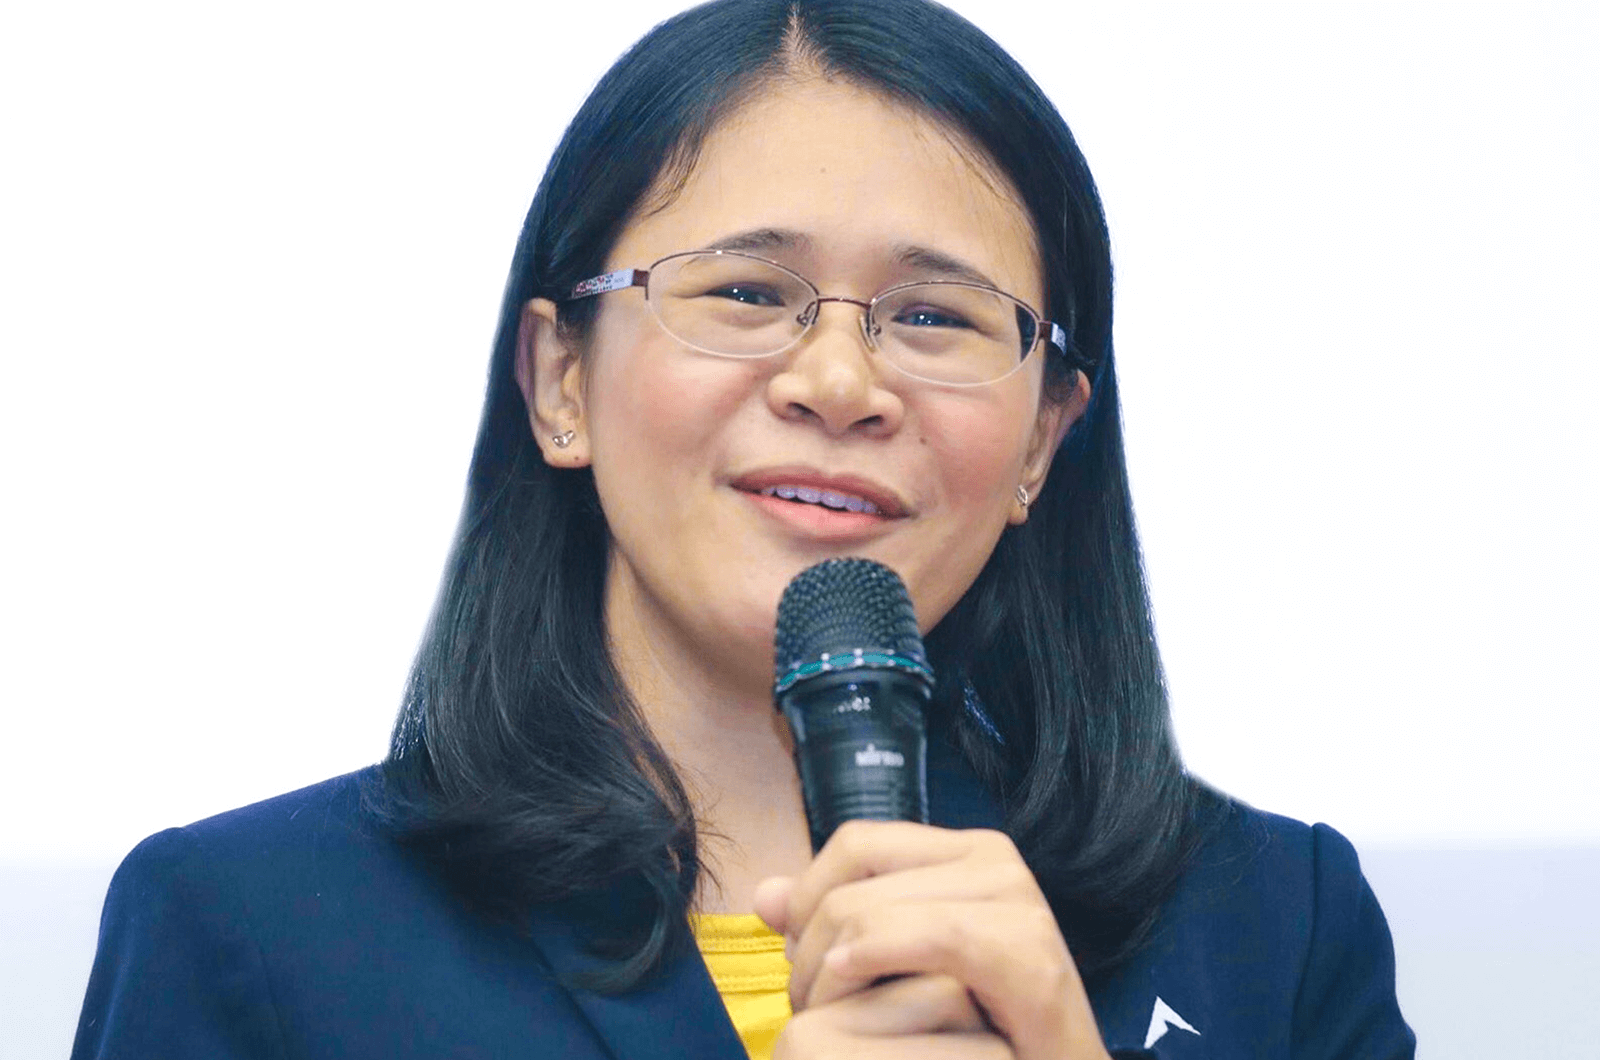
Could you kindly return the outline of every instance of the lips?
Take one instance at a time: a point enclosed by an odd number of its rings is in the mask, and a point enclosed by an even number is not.
[[[807,468],[791,467],[768,469],[739,476],[731,484],[735,489],[801,505],[811,505],[837,512],[857,514],[886,519],[900,518],[908,514],[907,506],[891,489],[867,479],[855,476],[826,474]]]
[[[877,505],[861,497],[829,490],[820,490],[805,486],[781,485],[764,488],[759,491],[762,495],[810,504],[818,504],[832,509],[877,515],[881,514]]]

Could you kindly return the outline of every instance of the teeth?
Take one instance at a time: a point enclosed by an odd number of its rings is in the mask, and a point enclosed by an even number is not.
[[[764,495],[811,504],[819,504],[833,509],[870,514],[879,514],[879,509],[875,504],[862,498],[851,495],[801,486],[780,485],[765,488],[760,491]]]

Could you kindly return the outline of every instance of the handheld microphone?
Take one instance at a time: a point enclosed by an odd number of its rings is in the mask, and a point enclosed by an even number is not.
[[[864,558],[826,559],[798,574],[787,586],[777,607],[774,700],[791,728],[813,849],[818,852],[841,822],[850,819],[927,821],[925,710],[934,689],[934,675],[925,654],[912,606],[901,579],[889,568]]]

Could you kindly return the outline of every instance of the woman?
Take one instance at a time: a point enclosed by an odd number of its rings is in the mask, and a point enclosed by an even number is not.
[[[1011,59],[954,14],[916,0],[722,0],[663,24],[617,63],[574,119],[536,195],[513,260],[461,526],[388,758],[382,766],[150,839],[130,856],[113,884],[75,1056],[309,1056],[688,1055],[1049,1057],[1410,1055],[1384,922],[1342,837],[1234,805],[1185,776],[1173,747],[1127,493],[1112,358],[1108,239],[1092,180],[1061,118]],[[905,580],[940,683],[929,714],[931,826],[877,822],[848,825],[813,859],[788,734],[771,705],[772,625],[779,592],[801,568],[839,554],[882,561]]]

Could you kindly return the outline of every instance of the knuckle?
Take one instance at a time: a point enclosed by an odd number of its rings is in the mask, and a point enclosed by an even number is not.
[[[1026,925],[1036,936],[1049,939],[1065,954],[1065,945],[1053,912],[1047,905],[1029,905],[1024,914]]]
[[[1064,996],[1069,987],[1072,976],[1065,963],[1060,961],[1041,961],[1038,968],[1038,974],[1032,980],[1036,985],[1036,991],[1040,1002],[1047,1003]]]
[[[771,1060],[842,1060],[853,1055],[849,1039],[830,1020],[826,1011],[810,1010],[797,1013],[790,1017],[774,1043]]]
[[[871,822],[852,818],[840,824],[829,841],[829,845],[836,845],[840,852],[851,857],[859,854],[867,848],[868,838],[872,828]]]
[[[1052,911],[1046,906],[1029,906],[1020,911],[1019,926],[1025,939],[1031,940],[1032,948],[1037,949],[1040,967],[1049,971],[1052,976],[1059,974],[1073,974],[1075,967]]]
[[[819,900],[813,913],[810,926],[820,927],[826,932],[837,937],[842,928],[852,919],[852,911],[847,896],[836,888],[830,891]]]
[[[1079,980],[1075,965],[1063,944],[1058,944],[1050,949],[1038,962],[1039,974],[1035,981],[1039,992],[1038,1001],[1042,1008],[1052,1008],[1064,1003],[1071,993],[1078,989]]]
[[[1007,855],[1017,857],[1020,861],[1020,855],[1011,837],[1005,833],[996,829],[973,829],[972,834],[977,846],[985,852],[1003,856]]]
[[[892,823],[858,818],[841,823],[828,845],[836,844],[835,853],[847,876],[853,876],[863,871],[867,871],[891,835]]]
[[[809,1013],[801,1012],[793,1015],[787,1022],[774,1044],[773,1053],[773,1060],[800,1060],[814,1056],[818,1048],[812,1029],[814,1022]]]
[[[927,941],[934,954],[947,958],[956,958],[964,953],[972,940],[972,933],[966,920],[958,917],[940,917],[933,920],[928,926]]]
[[[945,975],[936,977],[937,982],[933,990],[935,1008],[942,1022],[953,1023],[968,1021],[975,1013],[975,1007],[970,993],[964,984],[952,976]]]
[[[996,886],[1001,893],[1023,896],[1031,896],[1037,892],[1037,882],[1030,869],[1021,860],[1007,860],[995,868]]]

